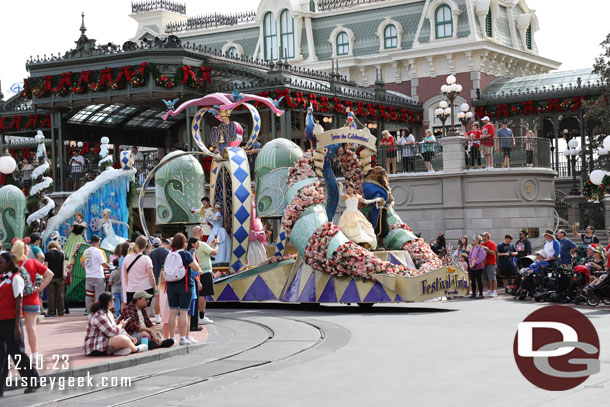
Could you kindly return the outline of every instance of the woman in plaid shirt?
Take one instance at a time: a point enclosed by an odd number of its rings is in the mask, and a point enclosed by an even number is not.
[[[115,323],[114,318],[109,310],[113,298],[111,293],[105,292],[99,295],[99,302],[95,303],[91,306],[91,316],[89,317],[85,342],[83,347],[85,355],[90,356],[124,355],[147,350],[147,346],[143,345],[135,346],[135,340],[129,336],[121,333],[128,320],[121,321],[118,325]]]

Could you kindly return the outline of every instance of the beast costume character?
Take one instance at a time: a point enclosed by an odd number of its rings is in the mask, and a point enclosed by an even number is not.
[[[378,247],[383,246],[383,240],[389,232],[388,213],[389,206],[393,203],[393,198],[386,173],[384,169],[380,167],[375,167],[369,171],[363,182],[363,192],[365,200],[372,200],[378,198],[384,199],[381,203],[375,203],[371,204],[371,222],[379,243]]]

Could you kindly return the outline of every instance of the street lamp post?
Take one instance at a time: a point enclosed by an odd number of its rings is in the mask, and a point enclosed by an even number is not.
[[[439,104],[439,109],[438,107],[435,111],[435,115],[442,123],[443,131],[443,135],[446,136],[445,122],[449,117],[452,113],[452,109],[451,109],[446,101],[441,101]]]
[[[458,121],[459,119],[465,129],[470,121],[473,117],[473,113],[469,111],[470,107],[467,103],[463,103],[460,107],[460,111],[457,115]]]
[[[579,157],[581,150],[579,146],[578,140],[575,138],[568,141],[568,147],[563,152],[571,166],[573,181],[572,189],[569,193],[570,196],[577,196],[581,194],[577,186],[576,177],[576,162]]]
[[[449,100],[451,119],[451,127],[449,135],[454,136],[456,135],[455,126],[455,119],[454,104],[455,100],[462,90],[462,86],[456,83],[456,77],[453,75],[449,75],[446,79],[446,84],[441,87],[441,93]]]

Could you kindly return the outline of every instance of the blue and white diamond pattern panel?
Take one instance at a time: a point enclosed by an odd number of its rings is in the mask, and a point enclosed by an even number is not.
[[[247,103],[241,104],[246,107],[249,111],[252,117],[253,125],[252,131],[249,139],[246,145],[245,150],[251,150],[259,135],[261,127],[261,120],[260,115],[257,109],[253,106]]]
[[[234,197],[232,201],[233,225],[232,248],[230,264],[231,272],[238,272],[241,268],[247,264],[247,254],[251,222],[251,183],[249,169],[249,163],[245,152],[242,148],[236,147],[230,147],[225,150],[225,157],[229,159],[220,163],[220,165],[228,165],[231,175],[232,189]]]
[[[283,256],[285,250],[287,245],[287,240],[288,240],[287,236],[285,232],[282,227],[281,233],[280,232],[276,241],[275,244],[276,249],[274,255],[277,256]]]

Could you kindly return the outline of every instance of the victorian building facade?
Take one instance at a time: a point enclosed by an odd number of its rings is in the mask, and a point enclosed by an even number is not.
[[[363,87],[372,87],[379,78],[383,78],[387,90],[405,95],[424,105],[423,127],[436,127],[442,125],[433,115],[441,99],[439,91],[447,75],[454,73],[463,90],[455,105],[476,99],[477,89],[483,89],[497,78],[542,74],[558,68],[560,63],[541,56],[536,45],[536,34],[539,24],[535,11],[529,8],[525,0],[259,0],[256,11],[227,15],[188,16],[185,4],[156,1],[134,4],[131,15],[139,25],[133,40],[137,42],[175,35],[183,41],[219,50],[227,54],[269,61],[286,60],[293,66],[330,73],[335,65],[343,76]]]

